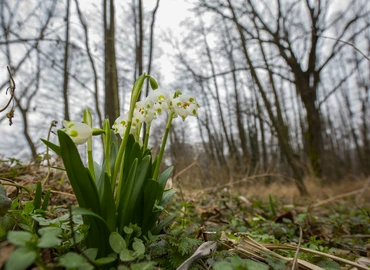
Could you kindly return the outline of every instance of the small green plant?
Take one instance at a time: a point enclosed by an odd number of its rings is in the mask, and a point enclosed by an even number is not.
[[[151,245],[151,254],[154,259],[159,262],[164,269],[175,269],[180,266],[183,262],[191,256],[192,252],[194,252],[198,246],[202,244],[202,240],[195,238],[196,234],[194,230],[187,230],[182,228],[180,224],[175,223],[169,229],[166,234],[161,240],[156,242]]]
[[[31,195],[35,189],[35,194],[33,200],[24,202],[20,201],[20,194],[12,201],[6,200],[5,198],[5,193],[1,193],[2,187],[0,185],[0,209],[4,209],[3,217],[0,213],[0,240],[6,239],[6,233],[15,227],[19,227],[26,231],[33,233],[37,230],[37,225],[34,219],[35,216],[45,216],[45,212],[47,208],[49,202],[50,196],[50,190],[48,190],[44,196],[44,198],[42,201],[42,190],[41,183],[42,182],[38,181],[35,187],[21,187],[30,193]],[[6,208],[3,208],[4,203],[1,202],[7,201]]]
[[[137,79],[132,89],[130,107],[127,114],[118,118],[111,129],[109,121],[105,120],[103,129],[97,128],[92,128],[92,117],[89,110],[85,110],[83,123],[65,121],[63,124],[65,128],[58,131],[59,146],[44,140],[42,141],[62,158],[68,177],[78,201],[79,207],[73,209],[73,215],[82,215],[84,223],[89,229],[86,239],[86,248],[98,248],[97,258],[105,257],[115,251],[122,261],[140,258],[144,253],[142,240],[148,239],[149,235],[157,235],[176,215],[170,215],[159,223],[157,222],[167,203],[174,194],[174,190],[165,190],[166,183],[172,171],[172,166],[159,175],[159,171],[172,120],[179,115],[184,120],[189,115],[196,115],[199,106],[194,97],[183,94],[178,90],[172,95],[164,90],[158,89],[157,82],[150,76],[145,73]],[[156,117],[164,111],[168,111],[168,120],[158,156],[153,158],[151,151],[148,147],[151,123]],[[103,135],[104,147],[104,159],[101,165],[94,162],[92,150],[92,135]],[[143,83],[148,78],[153,91],[143,100],[137,102]],[[87,167],[83,162],[75,145],[87,143]],[[144,141],[140,136],[144,122],[147,127]],[[115,239],[113,243],[117,242],[122,243],[121,238],[126,242],[119,248],[111,243],[110,239]],[[132,237],[136,232],[130,230],[135,225],[140,229],[140,235]],[[114,133],[120,134],[122,140],[119,147]]]
[[[243,269],[251,269],[266,270],[270,269],[268,265],[248,259],[243,259],[237,256],[232,256],[234,257],[230,257],[224,258],[226,259],[221,262],[216,262],[213,267],[213,269],[218,270],[224,270]]]
[[[20,270],[25,269],[34,263],[42,269],[46,269],[46,265],[44,264],[43,260],[40,256],[40,249],[45,248],[53,248],[59,245],[61,242],[60,236],[62,232],[61,228],[50,227],[46,227],[38,230],[38,234],[33,233],[24,231],[10,231],[8,234],[8,241],[18,247],[10,256],[6,263],[5,270]]]

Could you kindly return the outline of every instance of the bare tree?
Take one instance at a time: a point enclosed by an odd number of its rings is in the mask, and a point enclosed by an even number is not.
[[[70,47],[69,40],[69,22],[70,4],[70,0],[67,0],[66,5],[66,12],[65,21],[66,25],[65,36],[65,42],[64,47],[65,45],[64,56],[64,73],[63,88],[64,108],[64,119],[66,120],[70,120],[69,111],[69,106],[68,99],[69,101],[68,94],[68,86],[69,74],[68,69],[69,49],[69,45]]]
[[[43,41],[46,32],[54,15],[56,1],[50,1],[46,8],[45,17],[39,20],[40,25],[38,32],[34,38],[23,39],[16,30],[23,27],[23,24],[15,24],[15,16],[17,16],[17,10],[11,10],[12,6],[6,1],[1,1],[1,28],[3,32],[2,38],[4,38],[4,42],[2,44],[4,47],[6,61],[11,68],[11,71],[14,77],[17,80],[18,90],[14,98],[17,104],[16,113],[19,112],[22,118],[23,130],[23,134],[28,144],[33,159],[37,157],[37,151],[35,141],[32,137],[29,127],[29,112],[36,96],[40,89],[41,77],[41,64],[39,48],[40,43]],[[26,71],[27,70],[36,70],[34,78],[29,79],[19,80],[17,75],[23,74],[22,67],[28,64]],[[19,42],[26,43],[24,53],[21,57],[19,54],[14,54],[11,45]],[[23,23],[27,23],[27,21],[37,17],[37,13],[41,7],[37,5],[30,12]],[[34,59],[30,63],[28,59]],[[1,89],[7,82],[2,84]],[[22,5],[21,1],[17,4]]]
[[[95,109],[97,113],[98,118],[99,126],[103,127],[102,120],[102,116],[99,105],[99,93],[98,80],[98,76],[94,59],[92,55],[89,43],[90,39],[89,38],[87,25],[80,10],[78,0],[75,0],[76,7],[78,14],[79,19],[81,24],[83,27],[85,38],[85,44],[86,50],[93,73],[94,79],[94,97]]]
[[[119,90],[118,89],[118,77],[116,63],[115,36],[115,15],[114,0],[103,0],[104,42],[104,56],[105,64],[104,66],[105,74],[104,78],[105,82],[105,117],[109,120],[112,124],[120,114]]]

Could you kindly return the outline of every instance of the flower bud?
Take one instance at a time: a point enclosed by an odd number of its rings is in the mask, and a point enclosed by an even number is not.
[[[93,134],[93,130],[86,124],[77,122],[69,121],[64,120],[63,123],[64,128],[63,131],[67,133],[75,144],[77,145],[85,143]]]
[[[156,80],[152,77],[150,75],[149,79],[150,85],[153,90],[159,89],[158,88],[158,84]]]

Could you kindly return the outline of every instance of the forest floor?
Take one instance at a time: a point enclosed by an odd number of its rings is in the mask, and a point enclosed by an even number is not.
[[[313,181],[306,181],[311,196],[300,197],[294,186],[281,184],[262,185],[255,182],[253,184],[243,183],[236,184],[230,183],[218,187],[197,189],[182,187],[179,182],[174,184],[177,194],[166,210],[170,213],[178,213],[177,217],[146,250],[149,255],[145,269],[315,269],[370,269],[370,179],[357,179],[340,180],[337,184],[321,186]],[[4,217],[0,217],[0,223],[3,227],[3,232],[0,226],[0,270],[16,247],[6,240],[6,230],[26,230],[24,215],[31,215],[32,221],[32,213],[25,213],[26,202],[32,200],[32,193],[38,181],[43,181],[48,169],[31,166],[25,166],[13,160],[0,163],[0,184],[4,185],[7,195],[13,202],[12,208]],[[46,187],[52,189],[45,220],[54,220],[67,213],[69,205],[76,205],[75,197],[64,173],[52,170]],[[63,269],[56,259],[67,250],[55,249],[41,250],[41,257],[49,269]],[[143,261],[137,261],[133,264],[122,264],[118,269],[142,269]],[[74,246],[70,246],[68,251],[80,252]],[[19,202],[17,209],[13,208],[16,197]]]

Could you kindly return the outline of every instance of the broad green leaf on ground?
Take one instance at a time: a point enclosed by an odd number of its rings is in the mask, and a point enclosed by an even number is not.
[[[5,270],[23,270],[28,268],[35,260],[37,256],[36,251],[34,250],[28,250],[30,249],[24,247],[20,247],[13,251],[8,259],[6,264],[5,266]]]
[[[109,242],[111,247],[114,252],[118,254],[122,251],[126,249],[127,249],[126,243],[122,236],[118,233],[116,232],[112,232],[109,237]]]

